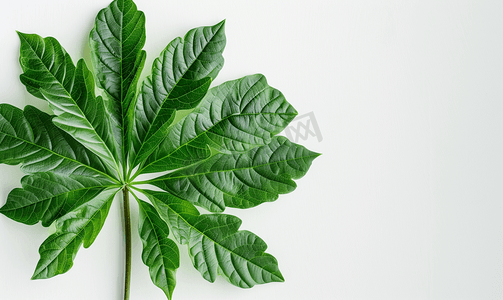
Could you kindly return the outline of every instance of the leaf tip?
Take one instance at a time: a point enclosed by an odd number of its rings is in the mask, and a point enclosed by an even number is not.
[[[218,31],[221,29],[224,29],[225,27],[226,19],[223,19],[223,20],[213,26],[212,27]]]
[[[0,213],[4,215],[5,215],[5,205],[1,207],[0,208]]]
[[[19,38],[21,39],[25,38],[28,34],[21,32],[17,30],[16,31],[16,32]]]
[[[278,272],[274,274],[275,276],[273,277],[273,281],[278,282],[285,282],[285,280],[281,272],[278,269]]]
[[[34,272],[31,278],[29,279],[32,280],[45,279],[48,277],[44,277],[40,275],[42,273],[38,272],[37,274],[38,269],[38,267]]]

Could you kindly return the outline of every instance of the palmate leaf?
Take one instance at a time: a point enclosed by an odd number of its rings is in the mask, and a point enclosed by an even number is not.
[[[245,209],[273,201],[296,188],[295,180],[304,176],[318,154],[277,135],[298,113],[280,91],[270,86],[262,74],[250,75],[209,88],[225,63],[222,54],[226,44],[225,21],[209,26],[198,27],[171,41],[154,61],[150,73],[138,88],[138,81],[145,62],[145,17],[132,0],[114,0],[109,6],[99,11],[89,37],[93,70],[89,69],[82,58],[75,65],[70,56],[55,38],[21,33],[20,62],[23,71],[20,78],[29,93],[46,101],[53,116],[28,105],[22,110],[8,104],[0,104],[0,163],[19,165],[26,175],[21,180],[21,186],[12,190],[0,212],[15,221],[29,225],[54,226],[55,230],[39,247],[40,257],[32,279],[48,278],[67,272],[71,267],[81,245],[87,248],[94,242],[105,221],[116,193],[123,189],[126,249],[130,246],[129,191],[133,191],[139,206],[138,232],[143,245],[142,260],[148,268],[152,282],[162,290],[168,299],[172,299],[180,260],[177,242],[188,246],[193,265],[207,281],[214,282],[220,274],[235,286],[246,288],[259,284],[284,281],[276,259],[266,252],[267,244],[252,232],[240,230],[241,220],[235,216],[219,213],[230,207]],[[126,255],[125,299],[129,298],[130,255]],[[138,175],[168,171],[165,175],[143,181],[137,180]],[[164,190],[156,192],[137,188],[141,183]],[[135,191],[142,192],[150,203],[139,199]],[[180,110],[188,110],[181,119],[175,117]],[[195,206],[207,209],[210,214],[201,214]],[[102,94],[97,96],[95,83]]]

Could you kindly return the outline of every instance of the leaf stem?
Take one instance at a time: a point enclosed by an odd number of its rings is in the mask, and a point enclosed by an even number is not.
[[[125,245],[125,270],[124,293],[124,300],[128,300],[130,292],[131,267],[131,224],[130,219],[129,196],[129,190],[127,186],[124,186],[123,190],[123,199],[124,221]]]

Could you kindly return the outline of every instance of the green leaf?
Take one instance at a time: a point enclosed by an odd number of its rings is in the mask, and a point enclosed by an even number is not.
[[[243,152],[269,143],[274,135],[282,131],[297,114],[295,110],[285,99],[281,92],[269,86],[263,75],[250,75],[237,80],[227,82],[209,90],[208,94],[196,109],[171,128],[166,138],[156,151],[149,157],[138,173],[149,173],[175,169],[183,167],[206,158],[211,154],[208,145],[224,153]]]
[[[8,104],[0,104],[0,163],[13,165],[20,164],[23,171],[30,174],[38,172],[53,172],[68,175],[81,175],[103,179],[112,178],[105,173],[105,166],[100,158],[73,139],[70,135],[53,125],[52,117],[31,106],[27,106],[24,111]]]
[[[189,201],[210,211],[217,212],[223,211],[225,207],[248,208],[253,207],[262,203],[276,200],[279,195],[291,192],[297,187],[293,179],[298,179],[305,175],[313,160],[320,154],[309,151],[304,147],[293,143],[284,137],[275,137],[270,143],[264,146],[255,148],[245,153],[219,154],[213,156],[207,160],[149,181],[152,184],[178,197]]]
[[[144,161],[158,146],[165,138],[169,127],[175,116],[176,110],[168,105],[161,105],[156,107],[156,100],[152,97],[153,90],[151,78],[147,78],[143,84],[137,104],[137,114],[143,114],[143,116],[135,116],[134,120],[141,120],[143,124],[135,124],[136,126],[131,134],[131,139],[132,143],[131,150],[131,157],[133,160],[132,166],[135,166]],[[212,81],[208,78],[204,78],[198,81],[180,80],[176,90],[170,93],[169,98],[165,101],[174,102],[194,102],[196,104],[204,97]]]
[[[17,188],[11,191],[7,198],[7,202],[0,210],[1,213],[18,222],[30,225],[36,224],[38,221],[42,221],[42,226],[49,226],[56,220],[81,205],[92,199],[104,190],[107,185],[111,185],[112,181],[98,180],[90,177],[74,175],[70,176],[59,175],[54,173],[49,172],[47,173],[38,173],[23,177],[21,181],[23,188]]]
[[[135,166],[146,159],[164,138],[177,110],[191,109],[197,106],[206,93],[212,80],[216,77],[223,65],[224,61],[222,54],[226,43],[224,28],[224,21],[213,26],[201,27],[190,30],[183,39],[179,38],[174,39],[162,52],[158,58],[153,62],[152,75],[143,82],[142,89],[136,104],[135,117],[135,125],[132,129],[131,147],[133,162],[131,166]]]
[[[162,289],[168,299],[172,299],[172,295],[176,282],[176,270],[179,266],[179,253],[178,248],[174,241],[168,238],[169,232],[168,226],[159,216],[157,212],[152,205],[138,199],[140,216],[139,221],[139,231],[143,246],[142,259],[145,265],[149,266],[150,275],[152,280],[155,285]]]
[[[193,28],[183,37],[172,40],[154,61],[151,70],[138,89],[138,83],[145,61],[145,17],[132,0],[113,0],[109,6],[99,11],[89,37],[94,75],[81,58],[75,65],[70,56],[55,38],[21,33],[20,61],[22,72],[20,79],[29,93],[48,102],[52,116],[29,105],[23,110],[7,104],[0,104],[0,163],[18,165],[27,175],[21,179],[21,186],[12,190],[0,212],[13,220],[30,225],[40,222],[44,226],[54,226],[55,230],[39,247],[40,258],[32,279],[49,278],[66,272],[71,268],[80,246],[89,247],[96,238],[105,221],[116,193],[123,190],[126,256],[125,299],[129,294],[131,233],[129,205],[129,190],[144,192],[151,204],[138,199],[139,209],[138,230],[143,245],[142,260],[148,268],[152,281],[171,299],[176,283],[176,273],[180,258],[177,244],[168,237],[171,233],[180,244],[187,244],[193,265],[207,281],[214,282],[219,274],[236,286],[246,288],[259,284],[284,281],[277,260],[266,252],[267,244],[250,231],[240,230],[241,220],[233,215],[219,214],[227,207],[248,208],[272,201],[296,188],[295,180],[305,175],[314,159],[319,155],[282,137],[276,137],[297,114],[280,91],[270,86],[263,75],[257,74],[226,82],[210,89],[211,84],[223,67],[224,61],[222,54],[226,44],[225,20],[215,25]],[[140,174],[165,172],[163,176],[142,181],[136,179]],[[136,187],[140,184],[150,184],[165,191],[160,192],[142,191]],[[200,214],[195,205],[204,208],[216,214]]]
[[[135,107],[133,100],[136,94],[137,82],[144,64],[147,52],[141,50],[145,43],[145,17],[143,12],[137,10],[136,5],[130,0],[115,0],[107,7],[101,10],[96,17],[95,25],[90,34],[91,55],[98,85],[105,91],[109,99],[114,122],[118,124],[121,129],[120,135],[123,157],[126,158],[128,142],[126,141],[129,124],[128,115],[132,115],[132,111]]]
[[[66,272],[72,267],[74,259],[82,243],[86,249],[94,242],[103,225],[108,214],[111,203],[118,189],[110,189],[104,191],[93,199],[75,209],[56,221],[56,232],[47,238],[39,248],[40,258],[34,273],[32,279],[46,279]]]
[[[248,231],[238,231],[242,221],[233,215],[218,214],[200,215],[196,208],[188,202],[163,192],[145,191],[145,193],[153,203],[161,217],[170,224],[174,234],[180,243],[188,244],[189,252],[194,266],[207,281],[214,282],[218,274],[223,275],[231,284],[244,288],[249,288],[257,284],[262,284],[272,282],[283,282],[284,278],[278,268],[277,260],[271,255],[265,252],[267,246],[264,241],[254,234]]]
[[[51,109],[57,117],[53,119],[54,124],[68,133],[78,141],[101,158],[111,170],[116,170],[118,165],[115,158],[119,158],[115,141],[112,134],[113,129],[110,123],[110,118],[101,97],[96,98],[94,94],[94,81],[82,58],[75,67],[70,57],[59,43],[53,37],[43,38],[34,34],[18,33],[21,41],[20,56],[20,62],[24,73],[19,77],[29,92],[38,97],[47,100]]]

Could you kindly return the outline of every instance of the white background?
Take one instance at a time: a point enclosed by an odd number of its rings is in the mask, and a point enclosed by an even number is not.
[[[224,55],[226,62],[216,84],[256,72],[265,74],[270,84],[281,90],[300,114],[313,112],[323,135],[321,143],[313,136],[299,142],[314,151],[324,153],[313,164],[309,173],[299,181],[297,190],[275,201],[246,211],[227,209],[244,220],[242,228],[255,232],[269,244],[268,252],[277,258],[286,282],[263,285],[245,291],[232,286],[221,277],[214,285],[206,282],[192,266],[184,245],[174,296],[174,300],[217,299],[287,299],[291,300],[318,299],[503,299],[503,1],[399,1],[258,0],[250,1],[199,0],[169,1],[137,0],[137,6],[146,13],[148,58],[144,74],[148,73],[152,61],[169,42],[194,27],[214,24],[225,18],[228,42]],[[29,281],[38,259],[38,247],[48,235],[47,228],[16,223],[0,215],[0,299],[121,299],[123,258],[119,201],[115,201],[103,230],[91,248],[79,250],[73,268],[67,273],[48,280]],[[44,103],[28,94],[17,78],[21,72],[18,62],[19,43],[15,30],[56,37],[76,61],[80,57],[89,58],[88,35],[98,10],[110,4],[107,0],[70,1],[66,0],[17,0],[4,3],[0,12],[0,100],[20,107],[29,104],[44,108]],[[148,270],[141,262],[141,243],[134,231],[131,300],[165,299],[164,294],[150,282]],[[4,203],[10,190],[18,185],[22,175],[17,166],[0,165],[0,206]]]

